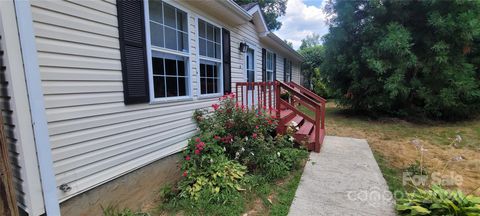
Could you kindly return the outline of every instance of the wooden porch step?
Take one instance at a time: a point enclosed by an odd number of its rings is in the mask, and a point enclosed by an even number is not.
[[[281,110],[280,113],[280,118],[283,119],[288,116],[292,114],[293,112],[293,111],[288,109],[286,110]]]
[[[304,135],[307,136],[311,133],[313,128],[314,128],[314,126],[311,122],[307,121],[304,122],[304,123],[296,133],[300,135]]]
[[[292,120],[287,123],[293,122],[297,123],[298,127],[299,126],[301,125],[303,120],[304,120],[303,117],[299,116],[301,115],[296,115]]]

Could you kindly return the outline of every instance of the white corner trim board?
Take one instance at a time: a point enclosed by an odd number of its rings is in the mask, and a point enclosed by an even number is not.
[[[37,52],[33,27],[31,4],[28,0],[14,0],[16,13],[23,60],[28,94],[28,101],[29,99],[36,148],[43,194],[45,210],[48,216],[54,216],[60,215],[60,208],[56,191],[56,184],[53,167],[52,157],[47,124],[41,81],[37,56]]]

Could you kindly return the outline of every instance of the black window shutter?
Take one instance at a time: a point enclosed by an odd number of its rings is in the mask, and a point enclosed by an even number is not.
[[[265,82],[266,80],[266,49],[262,48],[262,81]]]
[[[119,35],[120,46],[122,66],[124,97],[124,104],[130,104],[149,102],[149,93],[148,76],[145,35],[144,8],[143,1],[117,0],[117,11]]]
[[[276,71],[277,73],[276,67],[277,69],[276,65],[277,59],[276,60],[276,55],[274,52],[273,57],[273,81],[277,80],[276,79]]]
[[[227,29],[222,29],[222,33],[223,61],[223,70],[224,94],[228,94],[231,93],[231,50],[230,33]]]
[[[288,73],[287,68],[287,60],[285,57],[283,62],[284,70],[284,76],[283,80],[284,78],[284,82],[288,82],[287,77],[287,71]]]

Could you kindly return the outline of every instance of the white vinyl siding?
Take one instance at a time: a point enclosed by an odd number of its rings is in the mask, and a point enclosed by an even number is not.
[[[186,145],[187,139],[197,132],[196,126],[191,117],[194,109],[207,108],[217,101],[215,97],[211,99],[201,97],[200,68],[202,58],[199,57],[197,24],[196,20],[204,18],[230,30],[231,39],[231,60],[232,82],[246,82],[245,69],[245,53],[241,53],[238,49],[240,42],[247,42],[253,48],[254,58],[255,80],[261,80],[261,48],[258,35],[253,24],[249,22],[238,26],[229,26],[199,11],[187,7],[188,2],[164,1],[185,12],[187,16],[188,52],[178,51],[166,53],[164,48],[158,46],[158,51],[169,54],[185,53],[181,58],[188,58],[186,69],[190,72],[187,93],[189,97],[187,101],[171,101],[167,103],[160,103],[125,105],[123,99],[123,88],[115,1],[73,1],[31,1],[41,77],[56,180],[57,185],[67,184],[73,189],[65,193],[58,190],[58,196],[62,202],[67,199],[162,158],[180,151]],[[281,56],[277,54],[277,74],[282,66]],[[232,84],[233,93],[236,87]]]
[[[215,100],[200,100],[168,103],[164,104],[143,104],[127,106],[123,104],[123,88],[116,11],[116,5],[108,2],[85,2],[81,0],[79,4],[63,1],[31,1],[40,68],[55,174],[57,185],[66,184],[72,187],[71,191],[65,193],[58,190],[58,195],[61,201],[136,169],[181,150],[185,145],[187,139],[196,133],[196,126],[190,117],[195,109],[209,107]],[[192,66],[186,66],[190,69],[196,70],[196,53],[187,54],[192,61]],[[188,15],[189,26],[195,24],[195,16]],[[195,31],[189,31],[189,40],[196,38]],[[195,49],[194,43],[190,42],[191,48]]]

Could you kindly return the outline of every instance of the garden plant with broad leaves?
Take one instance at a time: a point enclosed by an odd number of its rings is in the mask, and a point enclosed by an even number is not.
[[[269,115],[270,111],[274,112],[273,108],[264,107],[260,109],[250,109],[236,102],[234,93],[220,97],[218,104],[212,104],[213,109],[195,111],[193,119],[197,122],[199,133],[188,141],[188,145],[182,154],[181,170],[183,178],[172,191],[163,202],[178,203],[188,201],[189,205],[209,205],[235,203],[242,199],[242,192],[252,188],[253,180],[263,179],[267,181],[273,181],[288,176],[289,172],[295,169],[299,169],[308,155],[307,151],[294,143],[292,135],[295,131],[288,130],[287,134],[277,134],[276,130],[278,121],[274,115]]]

